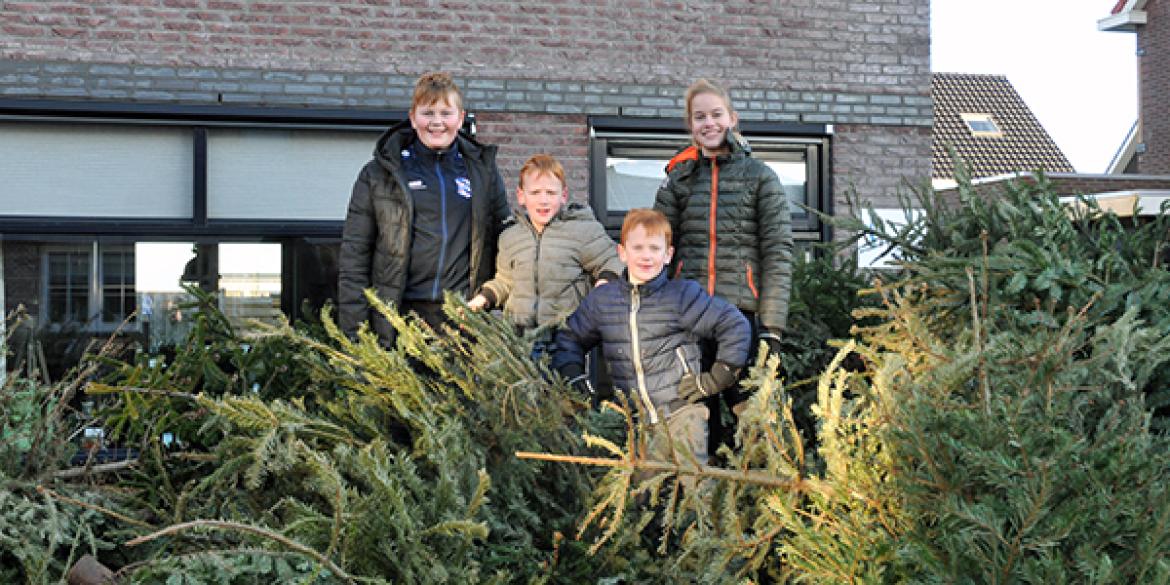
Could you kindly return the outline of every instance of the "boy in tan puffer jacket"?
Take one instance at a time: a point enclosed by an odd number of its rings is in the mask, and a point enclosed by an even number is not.
[[[506,317],[520,329],[530,329],[555,323],[574,311],[593,286],[603,281],[620,279],[624,266],[616,254],[615,244],[587,205],[568,202],[563,166],[551,155],[539,154],[530,158],[521,169],[517,199],[521,209],[516,212],[513,224],[500,235],[495,278],[484,284],[468,305],[477,310],[502,307]],[[533,354],[542,353],[550,348],[539,342]]]

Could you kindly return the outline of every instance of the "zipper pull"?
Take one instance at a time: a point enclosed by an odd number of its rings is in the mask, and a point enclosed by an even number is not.
[[[685,357],[685,352],[684,354],[683,349],[681,346],[675,348],[675,352],[678,359],[683,369],[684,373],[688,375],[692,373],[688,363]]]

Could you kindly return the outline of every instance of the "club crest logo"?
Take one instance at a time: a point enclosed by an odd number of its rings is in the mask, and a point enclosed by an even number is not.
[[[465,199],[470,199],[472,195],[470,179],[464,177],[458,177],[454,179],[458,194]]]

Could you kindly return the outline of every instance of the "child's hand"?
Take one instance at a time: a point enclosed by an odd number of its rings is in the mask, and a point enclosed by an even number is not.
[[[594,286],[595,288],[607,284],[608,280],[604,279],[599,279],[595,282]]]
[[[721,362],[716,362],[710,372],[704,372],[697,375],[688,372],[680,379],[678,391],[679,397],[690,403],[698,402],[710,396],[715,395],[734,385],[737,380],[738,370]]]
[[[488,299],[482,294],[478,294],[472,299],[468,303],[468,307],[474,311],[479,311],[485,308],[488,303]]]
[[[679,397],[689,403],[693,403],[701,401],[717,391],[714,387],[714,383],[709,373],[702,373],[697,376],[691,373],[687,373],[681,379],[679,383],[678,392]]]

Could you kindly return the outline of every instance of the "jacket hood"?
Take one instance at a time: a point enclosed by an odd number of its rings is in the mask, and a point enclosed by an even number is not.
[[[376,143],[373,155],[380,165],[389,171],[395,171],[400,167],[401,151],[409,147],[417,139],[415,130],[411,127],[409,118],[387,129],[379,138]],[[454,145],[465,158],[476,159],[482,162],[494,162],[487,159],[495,151],[495,147],[488,147],[481,144],[461,130],[456,137]]]
[[[668,266],[664,266],[658,275],[650,281],[637,285],[630,282],[628,269],[623,269],[620,283],[626,291],[631,291],[637,286],[646,295],[653,294],[664,286],[669,280],[667,276]]]
[[[668,174],[680,167],[684,171],[688,171],[703,157],[698,146],[691,145],[678,152],[667,164],[666,170]],[[729,150],[727,154],[718,156],[717,160],[723,161],[750,156],[751,150],[749,143],[737,133],[729,129],[725,137],[725,142],[728,146]]]

